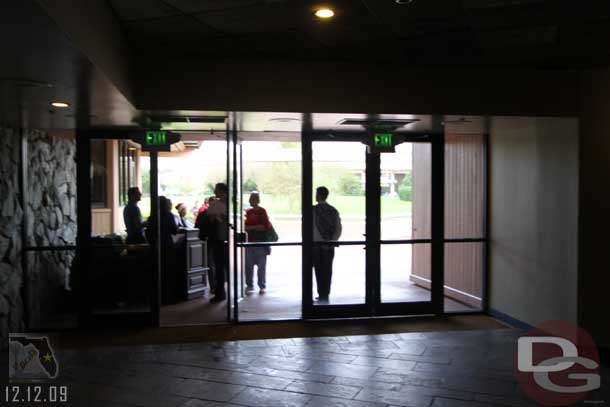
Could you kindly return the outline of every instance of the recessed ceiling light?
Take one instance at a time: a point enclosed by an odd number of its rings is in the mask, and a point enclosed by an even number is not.
[[[66,108],[70,106],[70,104],[65,102],[55,101],[53,102],[51,102],[51,104],[53,107],[60,108]]]
[[[315,14],[317,17],[325,19],[333,17],[335,15],[334,11],[328,8],[324,8],[316,10]]]
[[[413,2],[413,0],[395,0],[395,3],[401,5],[408,4]]]

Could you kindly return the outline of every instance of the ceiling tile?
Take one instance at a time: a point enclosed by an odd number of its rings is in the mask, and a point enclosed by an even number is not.
[[[180,11],[166,4],[160,0],[109,0],[110,5],[114,10],[118,18],[123,21],[149,19],[163,17],[181,14]]]
[[[228,10],[200,13],[195,14],[196,18],[215,28],[224,32],[237,34],[294,29],[298,26],[300,21],[308,17],[308,12],[306,8],[298,7],[288,7],[282,4],[268,4],[260,7],[242,8],[238,10]]]
[[[524,27],[516,29],[479,32],[478,36],[482,48],[487,49],[497,48],[520,47],[518,46],[529,47],[547,44],[552,44],[556,41],[557,30],[557,26],[544,26],[540,27]]]
[[[214,11],[247,7],[263,3],[261,0],[162,0],[186,13],[193,13]]]
[[[197,20],[189,16],[176,16],[166,18],[159,20],[135,21],[124,23],[124,28],[128,41],[132,47],[141,50],[153,49],[159,47],[171,46],[184,49],[192,47],[212,37],[219,36],[218,32],[206,26]]]
[[[377,18],[380,23],[386,25],[388,29],[395,33],[395,35],[402,38],[415,36],[437,32],[441,32],[466,27],[466,16],[463,12],[460,6],[460,2],[456,0],[437,0],[417,1],[407,4],[399,5],[392,1],[363,0],[367,7]]]

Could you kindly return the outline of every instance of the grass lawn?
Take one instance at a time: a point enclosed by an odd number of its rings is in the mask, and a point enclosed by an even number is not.
[[[338,210],[341,216],[365,216],[365,196],[331,196],[328,202]],[[300,213],[300,200],[294,203],[291,209],[287,197],[275,197],[267,195],[261,203],[261,206],[265,207],[270,214],[283,215]],[[382,210],[384,216],[402,214],[411,212],[411,202],[407,201],[402,201],[397,197],[382,196]],[[244,202],[247,202],[248,197],[246,196]]]

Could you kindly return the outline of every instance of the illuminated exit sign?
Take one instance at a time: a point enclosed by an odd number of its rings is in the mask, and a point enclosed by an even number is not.
[[[163,146],[167,144],[167,136],[166,132],[162,131],[147,131],[146,134],[145,139],[146,145],[153,146]]]
[[[369,141],[369,152],[374,153],[382,153],[395,152],[395,145],[398,144],[395,136],[393,133],[383,132],[373,132]]]
[[[380,148],[384,148],[393,147],[393,134],[391,133],[377,133],[375,134],[374,135],[374,143],[375,147]]]
[[[148,130],[144,129],[133,138],[134,141],[142,146],[142,151],[171,151],[171,145],[180,141],[181,137],[180,134],[169,131],[157,130]]]

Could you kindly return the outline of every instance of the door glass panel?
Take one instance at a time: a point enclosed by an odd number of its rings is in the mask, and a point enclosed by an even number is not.
[[[302,247],[296,246],[253,247],[239,249],[244,259],[244,268],[247,255],[253,260],[260,258],[260,251],[269,250],[269,255],[264,256],[266,291],[261,294],[259,285],[262,277],[259,271],[260,262],[252,265],[252,280],[254,291],[245,293],[244,299],[239,304],[239,320],[258,320],[267,319],[271,320],[284,319],[297,319],[301,317],[301,295]],[[246,253],[249,249],[252,253]],[[244,281],[246,278],[244,269]]]
[[[385,303],[431,301],[431,293],[430,289],[431,279],[431,245],[426,243],[420,244],[389,244],[381,245],[381,301]]]
[[[150,184],[141,165],[139,145],[123,140],[96,139],[91,141],[91,162],[90,177],[92,196],[91,224],[92,228],[90,262],[88,266],[88,295],[93,314],[120,314],[151,311],[152,283],[155,276],[153,265],[153,252],[148,235],[146,222],[150,206]]]
[[[302,238],[301,221],[302,175],[300,133],[293,132],[288,136],[278,136],[275,140],[268,136],[262,140],[259,134],[240,132],[242,150],[242,209],[243,219],[238,225],[238,229],[244,232],[248,242],[239,250],[243,259],[239,265],[238,275],[242,278],[243,284],[238,288],[243,299],[239,304],[239,319],[244,320],[285,319],[296,319],[301,317],[302,249],[300,245]],[[277,235],[277,242],[295,245],[277,246],[270,246],[271,242],[264,243],[268,237],[250,228],[262,225],[260,208],[264,209],[267,216]],[[260,246],[247,246],[249,242]]]
[[[396,146],[396,153],[381,153],[380,167],[381,173],[380,179],[381,191],[381,240],[431,239],[431,145],[427,143],[403,143]]]
[[[160,314],[160,326],[182,326],[227,321],[227,300],[216,303],[210,301],[214,295],[212,288],[216,283],[214,251],[223,253],[222,248],[215,247],[206,237],[218,232],[210,220],[203,215],[199,225],[207,229],[200,234],[196,228],[198,215],[206,212],[214,200],[216,183],[231,185],[227,181],[227,142],[219,138],[210,140],[197,134],[182,133],[182,142],[185,146],[180,151],[160,152],[158,158],[159,180],[159,195],[171,200],[171,214],[178,224],[178,233],[173,238],[172,248],[161,251],[162,266],[162,300]],[[148,156],[143,158],[143,167],[147,168]],[[219,216],[220,222],[227,221],[223,216]]]
[[[366,199],[365,194],[366,172],[366,146],[359,142],[314,142],[312,146],[313,154],[313,193],[315,206],[316,188],[323,186],[329,190],[328,203],[336,208],[342,220],[342,231],[339,241],[363,241],[366,228]]]
[[[365,304],[366,294],[366,253],[365,248],[366,212],[365,186],[366,182],[366,146],[359,142],[314,142],[312,146],[313,156],[313,195],[315,200],[317,187],[325,187],[329,193],[326,201],[336,209],[341,222],[341,234],[331,225],[335,216],[332,210],[316,209],[314,201],[314,245],[312,249],[312,257],[314,266],[313,279],[313,297],[321,296],[323,300],[329,294],[329,304]],[[336,245],[319,243],[333,239],[340,241],[362,242],[361,245]],[[324,303],[314,302],[314,305],[320,305]],[[316,221],[318,215],[320,220]]]
[[[364,304],[366,299],[366,254],[365,245],[343,245],[336,247],[321,244],[312,249],[312,258],[314,266],[313,281],[313,297],[322,296],[326,293],[330,293],[328,304],[336,305],[341,304]],[[325,302],[314,302],[314,305],[325,305]],[[329,264],[331,268],[328,274]],[[331,278],[329,286],[329,274]]]

